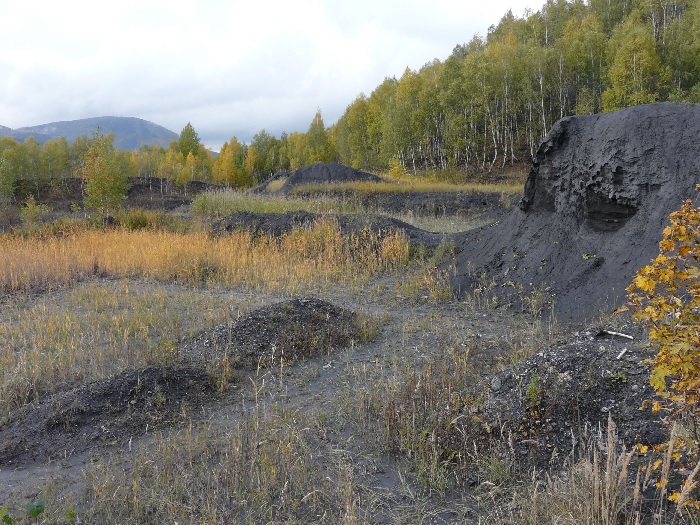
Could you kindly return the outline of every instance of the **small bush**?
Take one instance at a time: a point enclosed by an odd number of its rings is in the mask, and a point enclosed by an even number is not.
[[[665,409],[669,412],[670,418],[682,422],[692,438],[675,440],[673,434],[667,445],[669,457],[689,456],[689,463],[675,469],[686,478],[681,488],[670,493],[669,500],[678,503],[679,508],[686,506],[699,508],[695,478],[698,472],[698,436],[697,417],[700,411],[700,209],[688,198],[679,210],[670,214],[670,224],[663,230],[663,239],[659,242],[660,253],[651,263],[640,270],[627,290],[634,319],[646,325],[650,338],[658,351],[652,362],[650,384],[664,401],[647,401],[655,412]],[[667,490],[669,463],[664,462],[666,473],[661,475],[662,489]],[[694,467],[692,474],[686,473]]]
[[[25,227],[35,228],[41,225],[48,217],[51,211],[47,205],[43,204],[37,204],[33,195],[30,195],[25,202],[25,206],[20,211],[20,216],[22,223]]]
[[[668,401],[668,406],[676,417],[700,415],[700,318],[700,209],[688,198],[679,210],[670,214],[670,225],[663,230],[664,237],[659,244],[660,253],[651,263],[639,270],[628,290],[633,319],[645,324],[658,351],[654,359],[650,382],[657,394]]]

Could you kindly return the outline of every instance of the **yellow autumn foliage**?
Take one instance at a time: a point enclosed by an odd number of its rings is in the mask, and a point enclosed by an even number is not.
[[[666,399],[666,405],[675,417],[700,415],[700,209],[688,198],[679,210],[670,215],[670,225],[663,230],[664,237],[659,244],[661,253],[647,266],[640,269],[627,291],[634,319],[645,324],[658,351],[654,359],[650,381],[657,394]]]

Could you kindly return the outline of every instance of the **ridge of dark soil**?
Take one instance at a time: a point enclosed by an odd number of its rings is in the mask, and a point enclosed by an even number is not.
[[[316,298],[308,297],[284,301],[265,306],[227,324],[220,325],[198,336],[180,349],[181,356],[188,362],[219,360],[225,355],[233,368],[251,370],[268,367],[283,361],[287,364],[322,353],[327,353],[338,347],[343,347],[367,339],[356,313]]]
[[[155,366],[123,372],[109,378],[59,392],[14,412],[0,427],[0,465],[18,466],[55,459],[61,459],[105,446],[123,446],[128,439],[140,437],[149,431],[169,426],[190,416],[192,410],[216,398],[214,379],[206,365],[213,363],[219,365],[225,355],[231,368],[250,371],[278,364],[283,359],[286,364],[367,340],[371,325],[362,324],[357,314],[316,298],[300,298],[271,304],[258,309],[228,324],[220,325],[200,335],[179,348],[181,367]]]
[[[380,215],[371,215],[320,214],[303,211],[293,211],[282,213],[263,213],[243,211],[239,211],[215,222],[212,229],[219,233],[246,230],[255,235],[270,235],[278,237],[290,232],[296,228],[311,228],[320,218],[326,218],[335,221],[343,234],[360,234],[365,230],[371,231],[381,236],[397,231],[405,233],[411,244],[422,245],[429,249],[434,249],[442,242],[448,242],[456,238],[454,234],[445,234],[428,232],[400,220]]]
[[[139,177],[127,179],[130,186],[123,204],[128,208],[134,208],[157,209],[170,211],[180,206],[190,204],[196,195],[209,190],[220,189],[221,186],[199,181],[192,181],[182,186],[176,184],[166,178],[146,178]],[[37,204],[46,204],[55,212],[67,213],[72,211],[71,207],[76,205],[82,208],[84,195],[84,181],[80,178],[66,178],[54,186],[41,189],[36,200]],[[34,192],[34,185],[29,181],[17,181],[15,191],[15,201],[19,203],[24,202],[28,196]]]
[[[649,382],[650,366],[643,361],[653,355],[640,328],[629,322],[624,327],[625,335],[615,335],[620,332],[586,329],[575,332],[573,341],[544,350],[533,356],[488,378],[487,386],[489,393],[481,413],[489,428],[502,432],[510,432],[516,453],[524,462],[541,470],[548,470],[560,466],[578,452],[581,436],[605,432],[609,416],[616,423],[620,441],[628,449],[636,444],[655,445],[663,443],[667,438],[661,415],[652,413],[651,408],[641,409],[645,401],[657,399]],[[634,340],[624,336],[634,333]]]
[[[328,184],[361,181],[380,182],[382,179],[378,176],[337,163],[317,163],[312,165],[301,167],[288,176],[285,182],[282,186],[276,193],[282,195],[286,195],[294,188],[301,185],[316,184]],[[281,178],[278,173],[274,178]]]
[[[64,459],[75,454],[115,445],[123,446],[129,439],[141,437],[150,431],[170,425],[187,417],[188,413],[214,396],[213,384],[209,375],[202,370],[192,368],[150,367],[125,371],[112,377],[83,385],[46,397],[15,412],[0,427],[0,466],[19,466],[36,462]]]

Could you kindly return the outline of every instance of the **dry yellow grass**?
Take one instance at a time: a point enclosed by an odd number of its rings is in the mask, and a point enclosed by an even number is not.
[[[63,237],[33,238],[0,237],[0,290],[4,294],[29,292],[59,287],[93,276],[130,277],[194,284],[242,285],[297,292],[309,284],[327,281],[345,282],[404,264],[408,261],[409,244],[400,234],[381,237],[371,234],[361,236],[342,236],[335,222],[324,220],[311,229],[297,230],[279,239],[269,237],[255,238],[245,232],[219,237],[204,233],[185,234],[160,231],[129,231],[125,230],[83,231]]]
[[[118,281],[100,281],[84,283],[64,292],[44,294],[30,299],[20,295],[4,300],[0,317],[0,420],[10,412],[69,384],[105,378],[129,368],[139,368],[151,364],[158,365],[171,364],[176,355],[176,344],[237,315],[228,308],[229,303],[220,295],[205,289],[157,284],[150,285],[125,279]]]
[[[245,231],[221,237],[203,233],[184,234],[160,231],[84,230],[62,237],[34,238],[0,237],[0,289],[5,296],[0,324],[0,416],[50,391],[58,384],[105,377],[130,367],[167,362],[175,341],[192,334],[178,332],[179,319],[188,318],[194,310],[203,322],[190,327],[196,332],[224,320],[227,309],[191,291],[178,293],[175,298],[158,292],[139,292],[130,287],[128,279],[186,284],[236,287],[294,294],[333,284],[350,284],[364,281],[374,273],[396,269],[409,262],[409,243],[399,233],[380,237],[368,232],[358,235],[342,236],[336,222],[322,219],[313,228],[296,230],[278,239],[271,237],[254,238]],[[25,294],[68,287],[68,295],[63,306],[51,302],[52,293],[29,310],[22,305]],[[125,279],[119,284],[71,287],[76,283],[93,277]],[[203,315],[208,308],[216,312],[210,316]]]

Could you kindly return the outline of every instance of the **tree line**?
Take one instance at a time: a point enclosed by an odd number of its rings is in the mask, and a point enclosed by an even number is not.
[[[349,106],[331,131],[340,160],[359,168],[388,167],[393,159],[407,168],[458,168],[468,173],[488,171],[531,158],[549,128],[561,117],[606,112],[655,101],[700,102],[700,1],[694,0],[548,0],[540,11],[517,18],[509,11],[496,26],[491,27],[485,39],[474,37],[469,43],[456,46],[447,60],[430,62],[417,71],[407,69],[399,79],[388,78],[368,96],[361,94]]]
[[[198,135],[189,122],[181,132],[178,140],[171,141],[167,149],[157,145],[143,146],[139,150],[127,151],[114,148],[114,134],[102,135],[98,129],[92,137],[80,136],[70,144],[64,137],[41,144],[31,137],[20,143],[9,137],[0,137],[0,197],[8,198],[17,193],[30,194],[40,197],[42,192],[73,178],[87,179],[97,171],[112,173],[112,178],[166,179],[176,184],[184,185],[192,181],[201,181],[237,187],[247,187],[263,181],[279,170],[292,170],[308,164],[338,160],[319,110],[306,133],[283,134],[279,139],[264,130],[256,134],[249,145],[234,137],[224,143],[218,155],[214,154],[202,144]],[[106,164],[94,163],[97,153],[100,160],[108,159]]]
[[[700,0],[549,0],[539,11],[516,18],[510,11],[482,38],[476,35],[469,43],[458,45],[444,62],[436,59],[416,71],[407,68],[400,78],[387,78],[368,95],[359,94],[336,123],[327,128],[319,109],[305,132],[282,133],[279,139],[262,129],[248,145],[234,137],[224,143],[217,156],[203,146],[190,123],[168,147],[146,146],[134,151],[115,151],[107,135],[111,161],[126,177],[159,178],[182,184],[192,181],[204,181],[244,188],[263,181],[279,170],[292,170],[312,163],[336,161],[361,169],[380,171],[395,166],[414,171],[433,168],[459,170],[466,176],[501,170],[507,166],[531,160],[549,128],[562,116],[592,114],[655,101],[700,102]],[[82,136],[69,145],[65,139],[51,140],[42,145],[32,138],[19,143],[10,138],[0,138],[0,195],[11,195],[19,180],[37,195],[48,186],[71,177],[83,177],[86,156],[96,137]]]

